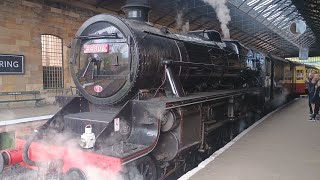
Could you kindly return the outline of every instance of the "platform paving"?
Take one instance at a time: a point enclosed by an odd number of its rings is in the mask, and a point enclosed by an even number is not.
[[[51,115],[56,113],[60,108],[58,105],[42,105],[44,106],[36,107],[28,107],[10,108],[0,108],[0,121],[8,120],[12,120],[17,119],[35,117],[40,116]]]
[[[320,180],[320,122],[312,122],[308,121],[308,108],[306,99],[299,99],[286,106],[280,110],[274,113],[246,134],[206,166],[191,177],[189,180]]]
[[[55,105],[44,105],[40,107],[31,107],[7,108],[0,108],[0,134],[4,132],[12,132],[10,133],[16,132],[13,134],[17,137],[28,135],[33,132],[34,129],[42,125],[58,111],[61,108]]]

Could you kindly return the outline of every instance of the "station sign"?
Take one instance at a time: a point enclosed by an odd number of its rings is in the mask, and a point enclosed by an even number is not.
[[[25,65],[24,60],[24,56],[22,55],[3,54],[2,54],[0,54],[0,75],[3,74],[9,75],[24,74],[24,67]]]

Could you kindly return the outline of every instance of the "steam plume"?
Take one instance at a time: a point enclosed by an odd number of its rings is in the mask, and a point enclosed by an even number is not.
[[[187,21],[182,27],[182,31],[185,33],[187,33],[188,32],[190,28],[189,21]]]
[[[183,19],[183,12],[182,10],[178,10],[177,17],[176,15],[176,20],[177,30],[186,33],[188,32],[190,28],[189,21],[186,21],[184,24]]]
[[[228,24],[231,20],[230,11],[226,5],[226,1],[228,0],[203,0],[204,2],[209,4],[212,6],[216,13],[218,19],[221,24],[221,29],[225,39],[230,39],[230,34],[229,30],[227,26]]]
[[[182,19],[182,15],[183,15],[182,11],[178,11],[177,15],[176,20],[177,29],[180,30],[182,29],[183,22]]]

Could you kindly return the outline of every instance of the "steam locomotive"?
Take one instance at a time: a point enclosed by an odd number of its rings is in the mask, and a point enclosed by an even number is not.
[[[127,18],[104,14],[97,15],[87,20],[78,30],[71,46],[70,66],[72,77],[80,95],[69,98],[61,110],[27,138],[16,140],[16,148],[3,151],[0,157],[0,168],[18,163],[27,167],[40,170],[42,177],[54,176],[58,179],[99,179],[95,175],[103,179],[111,176],[127,179],[143,179],[148,180],[163,179],[173,173],[183,173],[190,169],[253,123],[266,112],[284,102],[279,102],[280,97],[285,96],[283,101],[292,96],[294,65],[285,60],[249,49],[236,41],[228,40],[223,41],[217,31],[193,31],[186,34],[174,34],[165,28],[158,29],[147,22],[149,5],[141,3],[128,3],[123,8]]]

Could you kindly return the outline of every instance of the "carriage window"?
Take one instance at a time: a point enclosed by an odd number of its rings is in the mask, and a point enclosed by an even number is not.
[[[296,80],[303,80],[304,79],[303,76],[303,70],[299,70],[295,71],[297,72],[296,76]]]
[[[284,70],[285,76],[285,80],[287,80],[291,81],[292,79],[292,75],[291,70],[289,66],[286,66]]]

